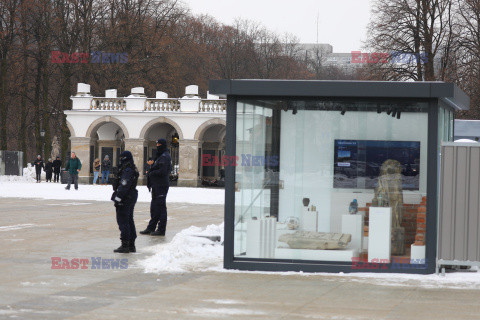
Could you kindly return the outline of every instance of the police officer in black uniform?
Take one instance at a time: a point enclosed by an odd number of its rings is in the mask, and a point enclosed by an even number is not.
[[[119,169],[112,184],[114,191],[112,197],[112,201],[114,201],[116,209],[116,217],[120,232],[121,246],[113,251],[115,252],[122,253],[136,252],[135,244],[135,240],[137,236],[133,217],[134,213],[134,207],[137,201],[138,196],[138,192],[136,188],[138,180],[139,173],[134,163],[132,155],[130,151],[124,151],[120,154]]]
[[[148,234],[154,236],[165,236],[167,221],[167,214],[166,199],[169,187],[169,178],[171,170],[171,158],[167,148],[166,139],[159,139],[157,142],[157,151],[156,158],[148,173],[148,188],[151,192],[152,198],[150,209],[151,217],[150,221],[146,229],[140,232],[140,234]]]

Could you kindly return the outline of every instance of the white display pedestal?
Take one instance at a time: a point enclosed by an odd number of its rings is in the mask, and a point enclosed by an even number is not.
[[[411,258],[410,263],[413,264],[424,264],[426,263],[425,258],[425,245],[418,246],[416,245],[411,245]]]
[[[391,258],[391,222],[392,210],[388,207],[371,207],[369,211],[369,228],[368,251],[368,262],[385,263],[389,263]]]
[[[304,207],[302,211],[302,215],[299,220],[300,220],[300,224],[299,229],[303,231],[308,231],[317,232],[318,228],[318,212],[316,211],[308,211],[308,208]]]
[[[246,256],[254,258],[273,258],[275,253],[276,239],[276,218],[263,218],[265,219],[254,220],[250,219],[247,223]]]
[[[363,229],[364,225],[363,216],[359,214],[358,215],[344,214],[342,217],[342,225],[341,232],[344,234],[351,234],[352,238],[350,243],[348,244],[348,248],[357,249],[360,253],[363,248],[363,234],[364,230]]]

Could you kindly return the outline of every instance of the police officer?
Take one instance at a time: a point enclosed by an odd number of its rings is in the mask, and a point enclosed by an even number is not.
[[[122,253],[136,252],[135,244],[135,240],[137,236],[133,217],[134,213],[134,207],[137,201],[138,196],[138,192],[136,188],[138,180],[139,173],[134,163],[132,155],[130,151],[123,151],[120,155],[119,168],[112,185],[114,189],[114,192],[112,196],[112,201],[114,201],[116,209],[116,217],[120,232],[121,246],[113,251],[115,252]]]
[[[148,183],[147,187],[151,191],[152,199],[150,208],[151,218],[149,223],[146,229],[140,232],[140,234],[148,234],[154,236],[165,236],[167,221],[167,214],[166,199],[169,187],[169,177],[171,170],[171,158],[167,148],[166,139],[159,139],[157,142],[157,151],[156,158],[148,173],[147,183]]]

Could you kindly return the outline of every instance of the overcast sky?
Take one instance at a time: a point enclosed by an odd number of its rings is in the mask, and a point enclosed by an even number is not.
[[[297,36],[302,43],[317,43],[317,14],[319,19],[318,43],[330,43],[334,48],[334,52],[349,52],[361,49],[365,37],[370,15],[370,0],[182,0],[191,10],[195,14],[202,14],[207,13],[224,23],[230,24],[238,17],[259,22],[271,30],[281,34],[287,32]]]

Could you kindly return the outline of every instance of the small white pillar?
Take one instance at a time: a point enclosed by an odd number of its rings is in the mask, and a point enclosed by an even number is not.
[[[210,100],[219,100],[220,98],[219,96],[215,95],[209,93],[209,91],[207,91],[207,99]]]
[[[190,85],[186,87],[185,92],[185,96],[179,99],[180,104],[180,108],[182,112],[188,112],[193,113],[193,112],[197,113],[199,110],[201,99],[198,95],[198,86],[196,85]]]
[[[90,85],[83,83],[78,83],[77,86],[77,93],[76,95],[71,97],[72,103],[72,110],[90,110],[91,104],[93,98],[91,94],[90,93]]]
[[[105,90],[105,97],[108,98],[117,98],[117,89],[107,89],[109,90]]]
[[[156,99],[166,99],[168,98],[168,94],[162,91],[156,91]]]
[[[145,107],[145,103],[147,98],[145,95],[143,87],[136,87],[131,89],[131,93],[129,96],[124,98],[124,99],[126,103],[126,110],[129,111],[144,111]]]

